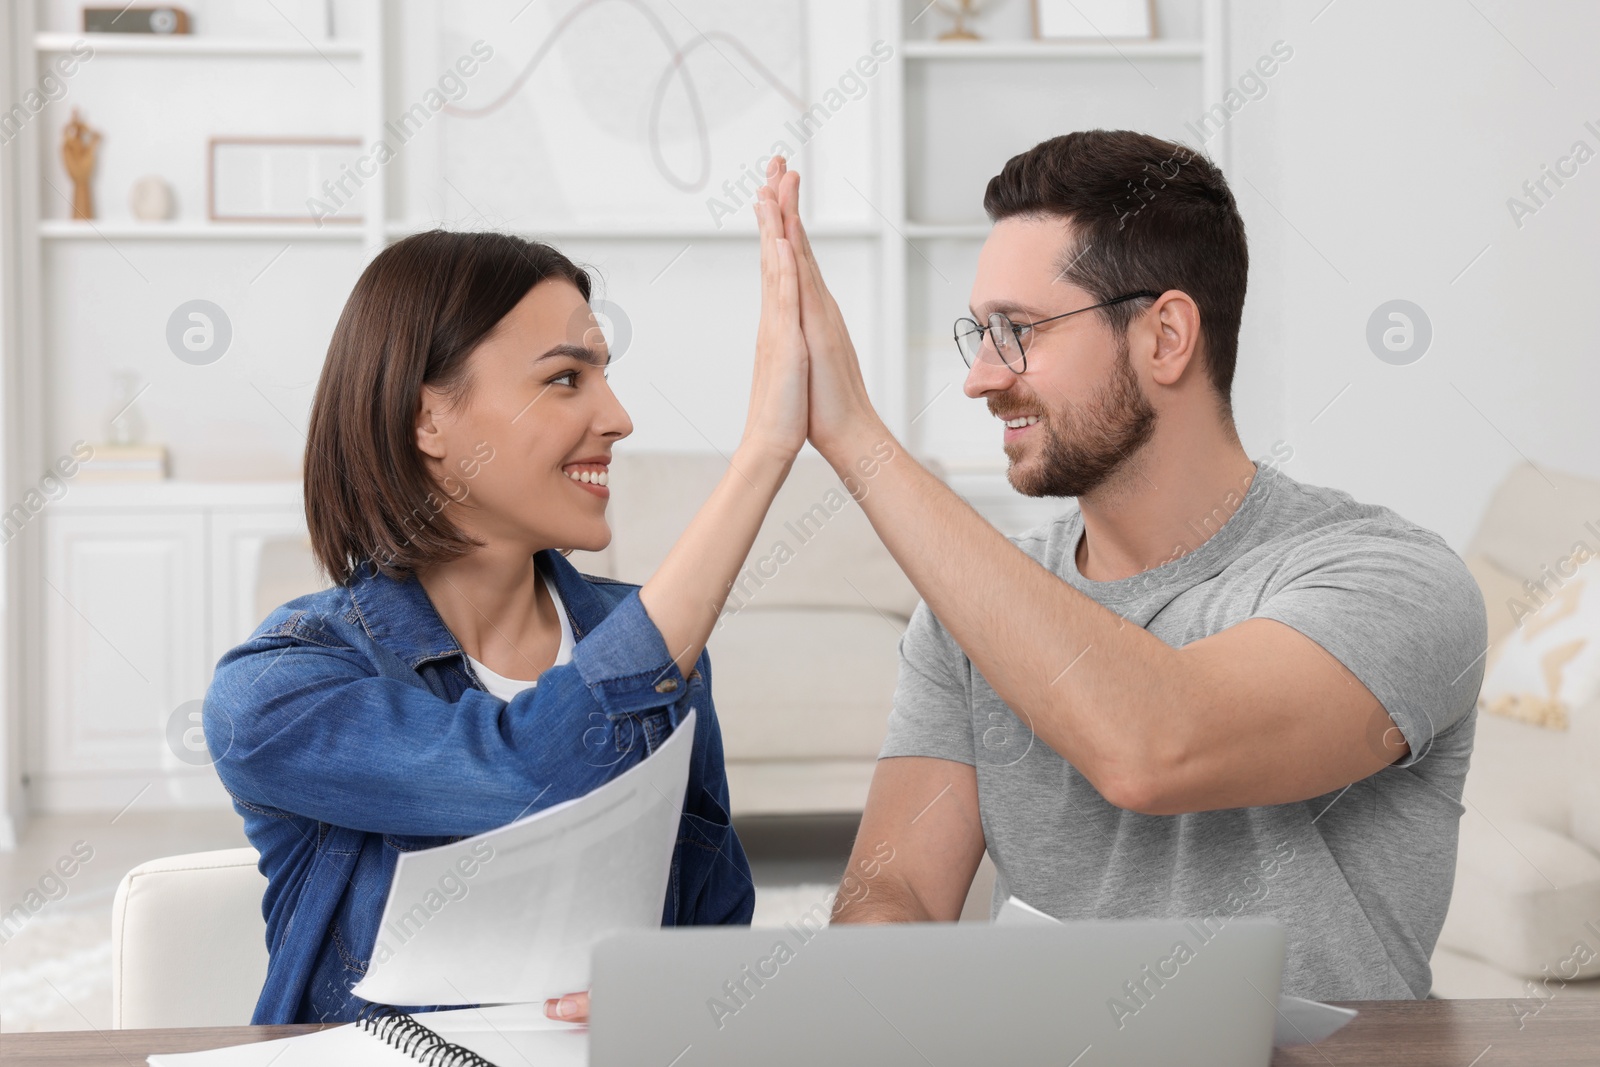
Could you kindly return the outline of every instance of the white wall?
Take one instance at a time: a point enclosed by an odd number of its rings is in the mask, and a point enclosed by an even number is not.
[[[1246,105],[1232,118],[1233,162],[1228,175],[1248,226],[1253,260],[1239,370],[1240,430],[1253,456],[1281,437],[1296,450],[1285,470],[1304,481],[1341,487],[1361,499],[1388,505],[1464,548],[1496,482],[1524,457],[1538,465],[1600,478],[1600,427],[1593,410],[1600,393],[1600,354],[1586,321],[1600,283],[1600,259],[1592,244],[1600,225],[1600,157],[1588,162],[1518,227],[1506,201],[1581,140],[1600,154],[1600,76],[1590,46],[1600,35],[1600,5],[1571,0],[1523,4],[1502,0],[1341,0],[1286,4],[1233,0],[1228,63],[1235,76],[1279,38],[1295,49],[1262,98]],[[1397,297],[1425,310],[1435,333],[1429,351],[1414,364],[1393,367],[1374,357],[1365,340],[1367,318],[1378,305]]]

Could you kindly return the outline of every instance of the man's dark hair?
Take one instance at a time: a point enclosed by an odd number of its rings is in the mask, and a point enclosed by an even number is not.
[[[360,275],[334,330],[312,404],[304,468],[304,502],[313,555],[335,584],[346,585],[365,563],[392,577],[405,577],[426,566],[461,556],[477,545],[443,514],[443,490],[434,480],[415,441],[421,386],[439,387],[451,401],[459,401],[469,388],[468,356],[536,284],[550,277],[568,280],[588,302],[592,284],[588,273],[551,246],[500,233],[433,230],[409,236],[379,253]]]
[[[1231,392],[1248,271],[1248,255],[1244,224],[1220,169],[1194,149],[1138,132],[1095,129],[1055,137],[1011,158],[988,184],[983,204],[992,222],[1016,216],[1054,216],[1069,220],[1074,235],[1058,261],[1056,276],[1082,288],[1098,301],[1145,289],[1161,292],[1174,289],[1187,293],[1200,309],[1204,365],[1225,410],[1231,414]],[[1134,316],[1151,305],[1148,297],[1103,308],[1096,313],[1122,338]]]

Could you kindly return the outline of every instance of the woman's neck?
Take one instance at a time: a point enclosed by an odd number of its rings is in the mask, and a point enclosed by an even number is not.
[[[532,556],[519,546],[503,548],[490,543],[455,560],[429,567],[417,577],[445,624],[467,654],[496,673],[509,678],[531,680],[553,664],[560,645],[561,627],[552,596],[543,590]]]

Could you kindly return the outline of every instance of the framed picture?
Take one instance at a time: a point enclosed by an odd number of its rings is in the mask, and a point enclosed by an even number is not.
[[[1035,38],[1042,40],[1081,40],[1098,41],[1104,38],[1147,39],[1154,37],[1155,24],[1152,0],[1032,0]]]
[[[357,165],[363,144],[359,138],[320,138],[213,137],[208,142],[207,217],[216,222],[272,222],[361,223],[365,205],[364,182]]]

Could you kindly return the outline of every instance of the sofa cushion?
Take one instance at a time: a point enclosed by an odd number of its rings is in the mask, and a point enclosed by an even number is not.
[[[1497,487],[1465,555],[1482,555],[1506,572],[1520,578],[1537,578],[1542,569],[1571,554],[1578,543],[1584,543],[1590,552],[1600,552],[1600,481],[1566,473],[1553,468],[1523,463],[1514,467]]]
[[[1573,760],[1568,734],[1493,715],[1477,715],[1471,767],[1465,781],[1464,794],[1467,805],[1496,823],[1508,818],[1522,819],[1563,835],[1569,828],[1569,798],[1564,785]]]
[[[1575,707],[1600,695],[1600,557],[1586,557],[1580,562],[1568,561],[1545,580],[1545,592],[1522,609],[1519,625],[1490,653],[1480,697],[1480,707],[1486,711],[1558,729],[1566,729]]]
[[[897,676],[900,624],[869,609],[777,609],[757,603],[722,618],[710,639],[713,689],[727,760],[875,759],[883,742]]]
[[[1565,775],[1569,813],[1569,833],[1575,839],[1600,855],[1600,694],[1574,710],[1567,737]]]
[[[1546,966],[1559,979],[1600,976],[1600,856],[1557,832],[1522,820],[1505,818],[1492,821],[1471,810],[1463,817],[1455,883],[1451,904],[1438,943],[1442,947],[1473,956],[1530,979],[1544,978]]]
[[[1480,588],[1486,607],[1488,626],[1488,643],[1492,648],[1503,638],[1515,630],[1520,614],[1516,609],[1517,604],[1526,602],[1521,579],[1503,569],[1487,556],[1475,554],[1467,556],[1464,561]]]

